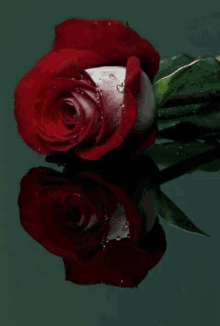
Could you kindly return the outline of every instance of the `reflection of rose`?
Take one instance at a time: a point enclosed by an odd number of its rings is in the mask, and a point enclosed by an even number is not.
[[[89,172],[82,172],[68,179],[61,173],[49,168],[41,167],[31,169],[24,177],[21,182],[21,188],[18,201],[20,210],[20,218],[22,226],[36,241],[40,243],[50,252],[63,258],[66,274],[66,280],[79,284],[92,284],[101,283],[132,288],[142,281],[150,269],[154,267],[161,259],[166,249],[166,243],[164,231],[157,220],[151,230],[147,234],[145,231],[143,214],[139,211],[138,204],[131,200],[125,191],[120,187],[108,183],[95,173]]]
[[[31,148],[41,154],[50,155],[56,152],[66,152],[73,149],[79,157],[90,160],[97,160],[108,152],[122,145],[129,134],[136,136],[144,135],[144,143],[140,144],[142,152],[155,142],[156,128],[148,133],[147,132],[155,117],[155,101],[151,82],[159,67],[159,55],[151,44],[122,22],[113,20],[70,19],[56,26],[55,39],[51,51],[37,62],[35,66],[22,78],[16,88],[15,97],[15,115],[18,125],[19,134]]]

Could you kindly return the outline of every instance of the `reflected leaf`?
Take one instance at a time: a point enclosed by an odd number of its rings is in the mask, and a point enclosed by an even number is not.
[[[156,190],[156,204],[158,208],[159,214],[166,222],[172,226],[174,226],[187,231],[189,232],[196,233],[210,237],[212,237],[198,228],[186,215],[177,205],[158,188]]]

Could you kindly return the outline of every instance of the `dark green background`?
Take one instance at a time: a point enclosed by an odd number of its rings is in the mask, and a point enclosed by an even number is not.
[[[91,18],[111,18],[126,21],[143,37],[147,38],[158,50],[162,59],[180,53],[187,53],[191,55],[209,54],[214,55],[220,54],[220,2],[211,0],[203,2],[197,0],[171,1],[121,0],[101,1],[93,0],[69,1],[25,0],[11,1],[1,3],[0,14],[0,68],[1,148],[1,204],[2,209],[0,231],[1,257],[0,324],[6,326],[82,326],[142,325],[157,326],[180,326],[191,325],[208,326],[217,325],[219,320],[220,285],[219,276],[219,228],[220,224],[219,191],[220,172],[206,173],[200,171],[189,174],[162,186],[162,190],[188,215],[197,226],[213,237],[211,238],[184,232],[161,221],[166,233],[168,246],[167,251],[161,262],[150,273],[137,289],[122,289],[110,286],[100,285],[86,287],[65,282],[62,258],[52,255],[30,237],[20,226],[17,202],[20,180],[30,168],[41,165],[55,167],[45,163],[44,158],[31,150],[18,136],[13,113],[13,97],[14,89],[19,80],[51,46],[54,33],[54,26],[64,20],[72,17]]]

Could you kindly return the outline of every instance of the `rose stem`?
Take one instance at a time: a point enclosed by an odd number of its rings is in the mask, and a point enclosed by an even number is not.
[[[206,151],[203,153],[198,154],[188,159],[179,162],[162,170],[156,175],[154,177],[152,181],[153,185],[158,186],[177,178],[194,169],[200,166],[211,162],[216,159],[220,159],[220,147],[218,147],[211,150]]]

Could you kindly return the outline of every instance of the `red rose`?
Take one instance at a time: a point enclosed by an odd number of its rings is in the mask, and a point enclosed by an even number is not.
[[[52,48],[47,55],[43,56],[29,72],[21,79],[16,88],[15,95],[15,116],[18,126],[18,131],[23,140],[34,150],[41,154],[50,155],[56,152],[66,152],[73,149],[80,158],[91,160],[97,160],[108,152],[120,146],[125,140],[129,134],[137,135],[142,134],[146,138],[140,142],[140,151],[147,149],[155,142],[156,129],[149,134],[144,135],[155,118],[155,103],[151,82],[159,67],[159,55],[151,44],[122,22],[114,20],[70,19],[59,24],[55,29],[55,38]]]
[[[18,202],[20,210],[20,221],[25,230],[38,242],[46,248],[49,252],[62,257],[65,266],[66,280],[79,284],[92,284],[103,283],[118,286],[133,288],[145,278],[149,270],[155,266],[161,259],[166,249],[166,241],[164,232],[158,221],[157,216],[152,209],[152,197],[145,198],[148,214],[148,226],[151,230],[146,234],[143,216],[140,212],[137,205],[121,187],[108,183],[95,173],[89,172],[82,172],[75,175],[71,180],[61,173],[49,168],[33,168],[23,177]]]

